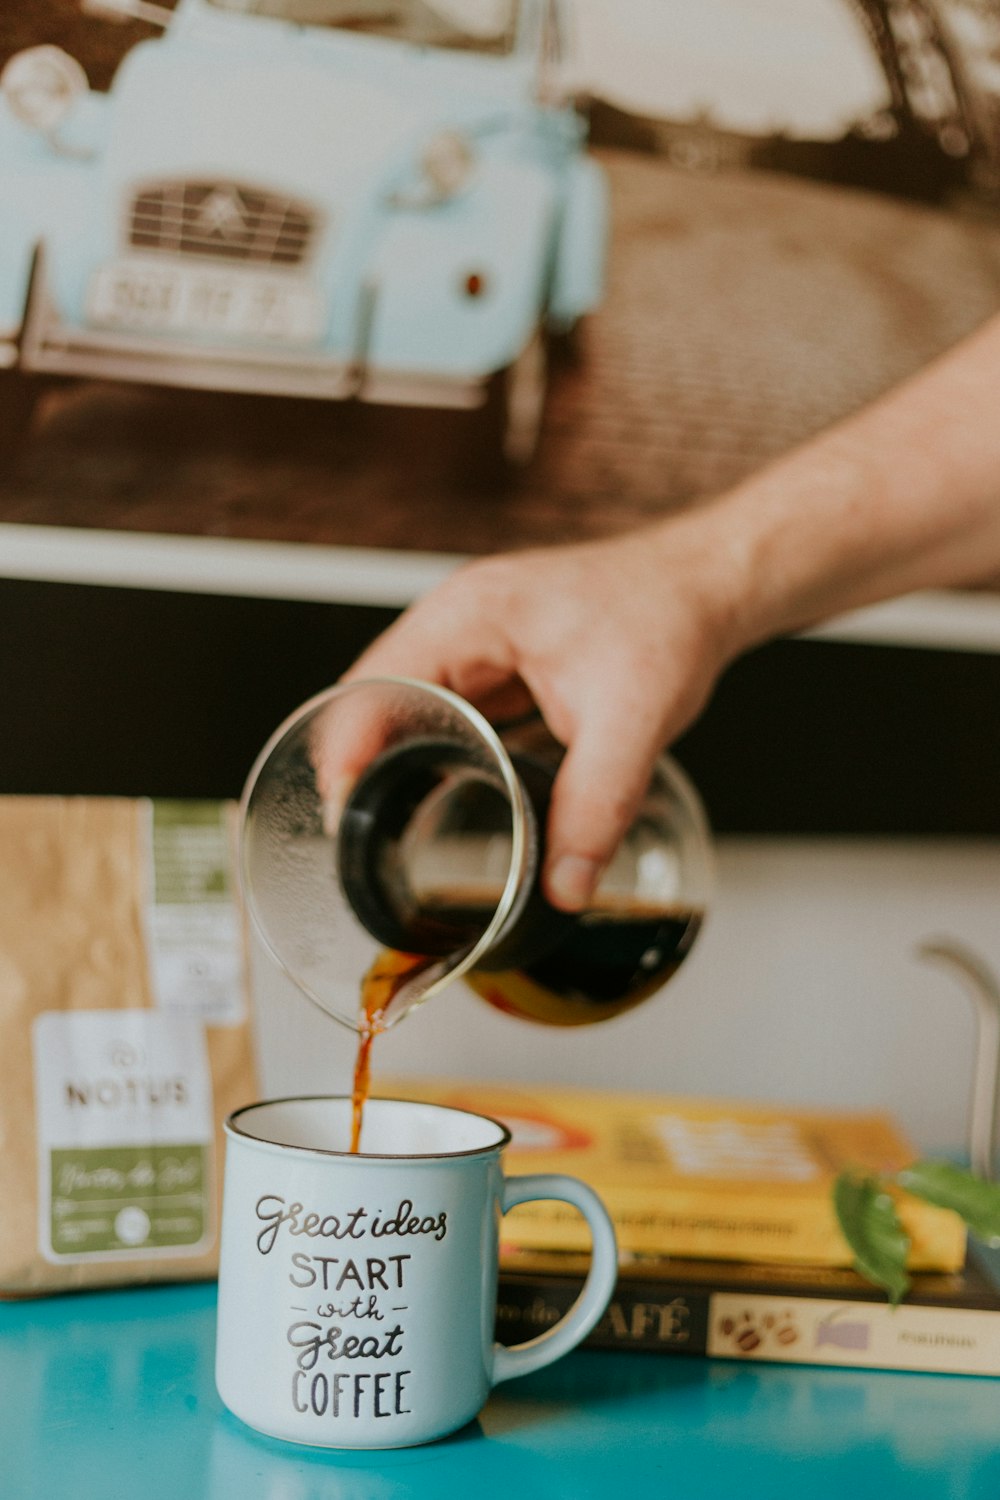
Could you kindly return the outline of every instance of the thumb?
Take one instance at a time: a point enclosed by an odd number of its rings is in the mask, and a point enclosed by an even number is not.
[[[571,743],[555,781],[549,814],[544,883],[547,899],[563,910],[577,911],[589,900],[600,876],[630,824],[646,792],[655,759],[662,748],[662,732],[658,723],[637,724],[633,716],[612,712],[604,705],[600,722],[586,722]]]

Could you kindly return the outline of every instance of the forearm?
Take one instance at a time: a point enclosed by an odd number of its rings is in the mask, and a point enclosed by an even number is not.
[[[917,589],[965,584],[1000,573],[1000,317],[905,384],[679,523],[701,550],[713,551],[729,604],[731,655],[772,636],[800,629],[838,612]],[[677,519],[663,526],[664,543],[675,550],[679,539]]]

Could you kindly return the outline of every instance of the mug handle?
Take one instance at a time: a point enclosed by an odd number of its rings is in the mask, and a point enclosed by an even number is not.
[[[505,1179],[500,1211],[504,1214],[518,1204],[537,1199],[552,1199],[568,1203],[580,1210],[586,1219],[592,1236],[591,1264],[581,1292],[571,1308],[554,1326],[532,1339],[511,1347],[494,1344],[493,1384],[538,1370],[569,1352],[595,1327],[608,1305],[616,1284],[618,1267],[617,1243],[612,1221],[598,1195],[588,1186],[575,1178],[558,1174],[538,1174]]]

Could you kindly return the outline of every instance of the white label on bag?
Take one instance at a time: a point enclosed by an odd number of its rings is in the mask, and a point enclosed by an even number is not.
[[[228,806],[217,802],[156,801],[150,803],[149,836],[150,896],[146,917],[150,978],[157,1004],[164,1009],[188,1011],[210,1025],[235,1025],[244,1021],[246,985],[240,916],[235,899]]]
[[[197,1254],[213,1240],[212,1205],[212,1086],[202,1023],[196,1017],[179,1013],[120,1009],[44,1013],[35,1018],[33,1033],[39,1176],[39,1246],[44,1259],[57,1263]]]

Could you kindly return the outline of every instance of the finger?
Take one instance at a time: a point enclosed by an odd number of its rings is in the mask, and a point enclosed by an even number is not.
[[[319,711],[308,730],[308,751],[319,793],[323,826],[328,835],[335,832],[348,797],[360,775],[391,740],[392,721],[386,703],[365,693],[348,691],[339,694]]]
[[[489,714],[522,712],[527,695],[510,686],[517,683],[516,652],[505,631],[502,613],[484,613],[468,589],[448,591],[446,586],[401,616],[355,662],[341,680],[348,683],[383,676],[406,677],[447,687]]]
[[[492,655],[495,647],[489,644],[494,633],[489,623],[490,613],[483,608],[482,590],[475,585],[474,564],[460,570],[413,604],[360,655],[344,676],[346,681],[381,675],[408,676],[447,685],[451,667],[457,661]]]
[[[537,710],[537,705],[530,691],[519,677],[506,681],[495,687],[470,697],[469,701],[491,722],[501,724],[505,722],[523,718]]]
[[[357,777],[396,736],[399,710],[397,689],[360,688],[374,679],[403,677],[447,686],[491,716],[515,716],[531,706],[531,696],[511,666],[513,654],[503,633],[479,614],[477,590],[444,588],[407,612],[363,653],[341,680],[341,691],[317,720],[310,740],[310,753],[321,795],[325,827],[335,827]]]
[[[544,873],[545,892],[554,905],[569,911],[580,910],[590,899],[599,878],[631,822],[646,792],[655,759],[663,745],[659,723],[603,704],[599,716],[586,719],[574,737],[555,781],[548,825],[548,849]]]
[[[449,654],[442,630],[426,619],[418,608],[411,608],[402,615],[359,655],[342,677],[343,683],[383,676],[407,676],[429,681],[441,681],[446,673]]]

